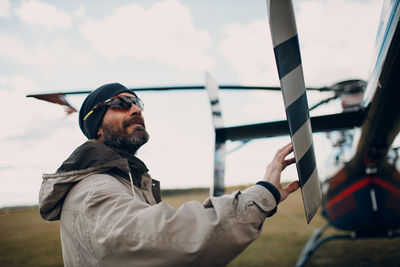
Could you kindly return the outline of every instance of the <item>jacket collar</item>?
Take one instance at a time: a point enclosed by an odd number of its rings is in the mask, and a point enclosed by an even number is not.
[[[47,220],[58,220],[60,217],[62,206],[65,198],[71,188],[77,183],[94,173],[115,173],[119,176],[129,179],[130,166],[129,161],[111,148],[101,142],[94,140],[89,140],[76,149],[67,160],[66,159],[54,174],[43,174],[43,180],[39,194],[39,203],[40,213],[43,218]],[[143,176],[147,185],[146,189],[151,190],[154,182],[159,183],[153,179],[145,172]],[[147,169],[142,161],[134,157],[136,160],[131,159],[139,168],[141,172]]]
[[[128,160],[128,164],[134,181],[133,181],[136,186],[139,187],[141,186],[141,181],[143,174],[148,172],[148,169],[144,163],[138,158],[132,154],[120,149],[112,147],[110,147],[111,149],[123,158],[125,158]],[[121,175],[127,179],[129,179],[128,175],[126,174]]]
[[[127,177],[130,171],[132,171],[135,177],[140,177],[148,170],[145,164],[135,156],[121,150],[107,146],[103,143],[96,140],[89,140],[80,146],[72,153],[68,159],[64,161],[55,174],[58,174],[70,172],[75,172],[85,170],[91,168],[106,170],[118,169],[121,172]]]

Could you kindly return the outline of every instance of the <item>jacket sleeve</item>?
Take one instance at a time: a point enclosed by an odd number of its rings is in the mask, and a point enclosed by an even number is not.
[[[194,266],[220,266],[225,265],[235,257],[253,241],[259,236],[264,219],[275,209],[277,204],[271,192],[261,185],[252,186],[242,192],[238,191],[231,194],[218,197],[211,197],[202,204],[196,201],[191,201],[184,204],[177,210],[162,202],[152,206],[139,200],[126,191],[121,190],[108,178],[104,183],[96,185],[91,192],[86,204],[86,216],[89,238],[95,255],[105,266],[112,265],[125,266],[129,265],[138,266]]]

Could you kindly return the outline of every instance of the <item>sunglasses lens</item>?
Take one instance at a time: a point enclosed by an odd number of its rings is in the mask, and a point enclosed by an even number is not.
[[[121,96],[111,100],[107,105],[111,108],[114,109],[121,109],[125,110],[130,109],[132,104],[133,104],[137,105],[142,111],[144,106],[142,101],[138,98],[136,98],[125,96]]]
[[[113,99],[107,104],[110,108],[115,109],[129,109],[131,105],[131,104],[127,102],[123,99],[119,97]]]
[[[120,96],[113,98],[100,103],[96,105],[95,106],[95,107],[82,119],[85,120],[91,115],[99,108],[103,107],[105,105],[112,109],[118,109],[127,110],[131,108],[132,104],[136,105],[139,109],[143,111],[144,107],[144,105],[141,99],[127,96]]]
[[[141,99],[140,98],[136,98],[136,104],[143,112],[144,106],[144,105]]]

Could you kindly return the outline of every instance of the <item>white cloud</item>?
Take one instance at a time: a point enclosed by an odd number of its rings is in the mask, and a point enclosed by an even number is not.
[[[74,11],[73,16],[76,19],[83,17],[86,13],[86,9],[85,6],[81,5],[78,9]]]
[[[339,80],[353,78],[367,78],[374,41],[378,24],[382,1],[372,1],[366,2],[360,1],[330,0],[325,1],[312,0],[299,2],[296,11],[297,27],[298,29],[306,83],[310,85],[328,85]],[[247,24],[229,24],[224,29],[224,39],[218,44],[219,50],[237,72],[242,83],[251,83],[255,82],[266,85],[276,84],[278,80],[269,29],[268,20],[257,20]]]
[[[161,181],[162,188],[193,187],[202,186],[206,186],[210,184],[212,175],[213,145],[214,139],[211,121],[211,115],[207,98],[205,92],[170,92],[166,94],[162,93],[146,94],[140,94],[145,103],[145,109],[144,114],[146,125],[150,135],[150,141],[140,149],[138,155],[147,165],[153,178]]]
[[[8,90],[6,91],[15,90],[19,90],[23,91],[36,90],[37,86],[35,82],[30,79],[23,76],[18,75],[15,75],[11,76],[0,76],[0,90]]]
[[[0,0],[0,17],[9,17],[9,13],[10,3],[8,0]]]
[[[19,76],[13,76],[9,77],[5,76],[0,76],[0,100],[1,98],[0,113],[6,115],[2,117],[2,122],[7,126],[2,129],[0,136],[0,140],[5,141],[9,139],[15,139],[20,136],[35,134],[37,128],[39,131],[41,127],[37,125],[38,121],[33,118],[40,118],[40,123],[42,124],[58,115],[55,109],[48,113],[49,109],[57,107],[54,105],[48,107],[41,102],[26,97],[27,92],[37,89],[35,82],[27,78]]]
[[[301,45],[306,82],[322,85],[330,84],[344,79],[359,78],[367,79],[371,66],[371,61],[373,54],[373,49],[382,5],[382,1],[360,1],[331,0],[323,2],[317,1],[306,1],[301,3],[297,14],[299,37]]]
[[[257,20],[247,25],[237,24],[229,24],[224,27],[223,33],[224,37],[218,46],[219,51],[231,64],[233,69],[238,72],[240,82],[246,84],[269,84],[267,85],[277,84],[279,80],[276,72],[276,68],[274,64],[274,59],[271,40],[268,37],[268,30],[266,20]]]
[[[37,89],[36,82],[21,76],[0,76],[0,112],[2,116],[2,130],[0,134],[0,181],[4,186],[0,188],[0,206],[23,204],[37,204],[38,193],[42,172],[53,172],[67,156],[73,148],[84,140],[83,136],[79,131],[76,114],[67,117],[60,106],[26,97],[27,92]]]
[[[38,25],[44,27],[48,31],[52,31],[58,28],[64,29],[68,29],[71,25],[71,19],[69,15],[65,12],[49,4],[42,2],[34,0],[29,0],[23,2],[20,7],[15,10],[15,12],[20,19],[26,23],[33,25]]]
[[[23,41],[15,38],[10,37],[6,35],[0,35],[0,57],[8,58],[14,60],[19,61],[25,63],[34,63],[33,53],[28,48],[24,43]]]
[[[43,67],[42,71],[53,71],[55,66],[57,70],[70,66],[80,68],[85,68],[90,62],[88,53],[72,46],[70,42],[68,42],[61,38],[57,40],[40,43],[28,43],[23,40],[22,39],[0,34],[0,58],[6,58],[15,62],[32,65],[36,68]]]
[[[145,9],[138,5],[131,5],[122,7],[115,10],[112,15],[108,16],[101,21],[89,20],[81,27],[81,32],[85,38],[89,41],[95,51],[107,59],[111,60],[123,57],[128,57],[133,59],[150,60],[154,60],[174,66],[182,69],[201,70],[201,71],[209,69],[214,64],[214,60],[207,53],[212,43],[211,39],[207,31],[196,29],[193,23],[192,15],[190,9],[175,0],[159,2],[154,4],[149,9]]]

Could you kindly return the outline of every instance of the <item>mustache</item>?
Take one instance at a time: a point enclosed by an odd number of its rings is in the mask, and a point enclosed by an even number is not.
[[[124,127],[122,128],[126,128],[134,124],[138,124],[143,126],[144,128],[145,126],[144,119],[141,117],[139,116],[135,116],[131,118],[124,121],[122,126]]]

